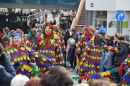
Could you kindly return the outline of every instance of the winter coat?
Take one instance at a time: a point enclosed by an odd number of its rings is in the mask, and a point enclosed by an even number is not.
[[[113,52],[109,51],[105,54],[104,65],[104,67],[107,68],[112,68],[112,58],[114,54]]]
[[[78,39],[78,35],[76,31],[75,33],[73,33],[72,37],[75,41],[77,44]]]
[[[72,44],[69,49],[69,50],[67,58],[68,61],[75,61],[76,59],[75,55],[75,51],[76,45],[74,44]]]
[[[66,48],[67,46],[67,42],[70,37],[69,35],[65,35],[64,38]]]
[[[118,45],[118,47],[119,51],[117,52],[115,52],[117,60],[116,63],[117,66],[121,65],[122,63],[127,57],[129,53],[128,46],[129,48],[129,44],[124,41],[125,42],[120,42]]]
[[[9,58],[10,57],[5,54],[2,54],[0,57],[0,86],[10,86],[11,81],[13,78],[13,76],[14,78],[16,74],[15,71],[14,67],[11,65]]]

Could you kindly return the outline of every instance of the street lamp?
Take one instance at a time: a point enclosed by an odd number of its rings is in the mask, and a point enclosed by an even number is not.
[[[70,12],[67,14],[70,15]]]
[[[12,12],[14,12],[15,11],[13,7]]]
[[[2,9],[2,13],[5,13],[5,11],[6,10]]]
[[[75,10],[75,16],[77,12]]]

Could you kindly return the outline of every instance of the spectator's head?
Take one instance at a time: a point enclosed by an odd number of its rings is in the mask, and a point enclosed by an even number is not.
[[[103,79],[98,79],[94,80],[89,83],[89,86],[118,86],[114,83],[110,81],[112,80],[105,78],[101,78]]]
[[[5,27],[5,32],[8,33],[9,32],[9,28],[7,27]]]
[[[26,82],[29,81],[29,78],[23,75],[19,74],[20,75],[17,75],[13,78],[11,82],[11,86],[25,86]]]
[[[130,40],[129,39],[129,35],[124,35],[125,40],[129,42]]]
[[[23,86],[39,86],[40,80],[40,78],[36,77],[37,78],[33,78],[26,82],[27,83]]]
[[[118,40],[118,39],[121,35],[121,33],[115,33],[114,38],[114,40]]]
[[[118,39],[121,35],[121,33],[115,33],[114,37],[113,44],[117,44],[118,40]]]
[[[73,81],[69,75],[67,71],[64,67],[58,66],[55,67],[47,74],[42,78],[41,77],[40,85],[43,86],[73,86]]]
[[[111,36],[106,34],[105,36],[105,40],[106,40],[108,46],[110,46],[112,44],[110,36],[111,38]]]
[[[22,41],[22,35],[18,33],[15,33],[13,36],[13,44],[17,45],[15,46],[20,46],[20,45]]]
[[[118,40],[122,41],[126,41],[125,40],[124,36],[120,36],[118,39]]]

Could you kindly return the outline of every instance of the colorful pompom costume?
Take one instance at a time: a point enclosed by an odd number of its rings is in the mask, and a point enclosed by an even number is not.
[[[102,52],[105,50],[117,50],[117,48],[108,47],[105,45],[101,44],[101,39],[102,39],[100,34],[97,33],[93,34],[92,33],[93,31],[91,26],[88,26],[86,29],[86,33],[83,35],[82,35],[77,44],[77,55],[79,59],[80,68],[79,69],[79,75],[81,76],[93,74],[101,72],[100,71],[101,66],[101,62]]]
[[[1,31],[0,34],[0,42],[4,47],[8,46],[8,42],[9,40],[6,33],[3,31]]]
[[[37,50],[37,44],[35,39],[37,38],[37,34],[36,34],[33,36],[30,31],[27,35],[27,38],[29,42],[30,43],[32,48],[35,50]]]
[[[122,86],[130,86],[130,53],[125,61],[125,65],[126,63],[129,67],[128,71],[122,78]]]
[[[47,58],[39,53],[34,51],[34,50],[22,44],[22,43],[17,46],[17,45],[13,43],[14,44],[9,45],[6,49],[5,47],[5,51],[9,56],[10,54],[10,60],[15,69],[17,74],[18,74],[20,73],[30,77],[35,77],[36,75],[39,76],[40,74],[41,73],[37,71],[41,69],[42,69],[43,65],[46,67],[48,67],[49,64],[45,64],[46,60],[47,61],[49,62],[49,58]],[[15,33],[13,38],[17,36],[18,37],[22,38],[22,37],[19,33]],[[31,65],[32,61],[36,63],[36,65]]]
[[[44,55],[50,58],[51,62],[51,63],[56,64],[53,66],[58,65],[64,65],[64,61],[63,54],[61,48],[61,43],[59,41],[59,36],[55,34],[54,33],[53,31],[54,29],[55,28],[48,23],[47,22],[44,28],[43,27],[42,34],[40,31],[38,34],[38,38],[37,36],[36,40],[38,47],[38,52],[39,52]],[[46,72],[49,68],[50,69],[49,67],[44,67],[44,71],[43,69],[42,72]]]

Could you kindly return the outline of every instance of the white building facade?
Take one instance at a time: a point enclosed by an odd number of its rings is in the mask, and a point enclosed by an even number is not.
[[[125,14],[125,18],[122,22],[122,34],[125,35],[126,35],[126,34],[130,36],[130,7],[129,3],[130,5],[130,0],[86,0],[86,4],[85,9],[88,11],[93,11],[92,18],[92,25],[96,27],[98,25],[96,24],[102,23],[103,25],[107,30],[107,34],[114,35],[117,31],[117,24],[116,15],[117,11],[123,11]]]

